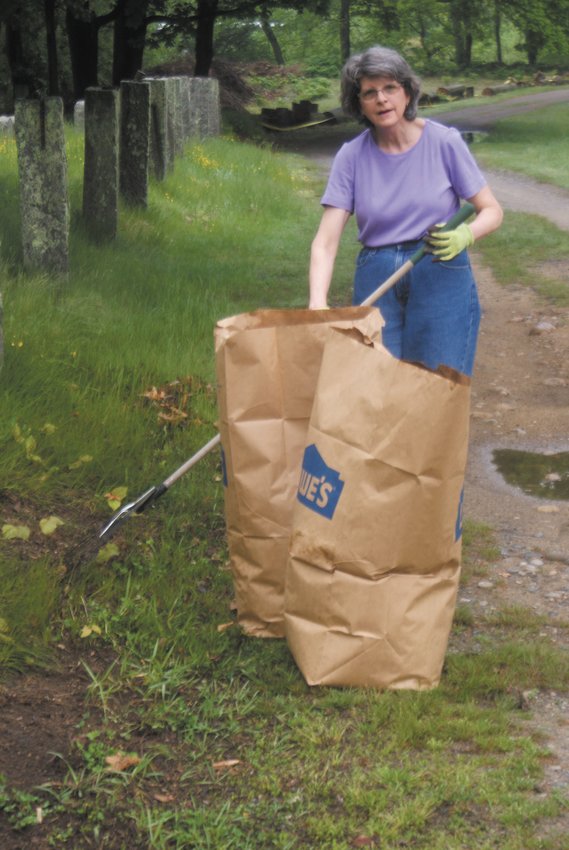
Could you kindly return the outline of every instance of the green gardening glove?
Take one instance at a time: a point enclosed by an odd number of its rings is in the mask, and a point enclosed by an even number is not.
[[[431,251],[437,259],[434,261],[448,261],[455,257],[465,249],[473,245],[475,238],[470,227],[466,223],[462,223],[455,230],[443,231],[439,229],[445,225],[436,225],[436,227],[429,231],[428,242],[431,247]]]

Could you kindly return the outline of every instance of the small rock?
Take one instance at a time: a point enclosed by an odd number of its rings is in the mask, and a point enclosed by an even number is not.
[[[490,589],[494,587],[494,586],[493,582],[487,580],[483,580],[479,582],[478,583],[478,587],[484,589]]]
[[[538,506],[537,511],[543,513],[558,513],[560,508],[554,505],[544,505],[539,507]]]
[[[530,335],[538,335],[542,333],[547,333],[555,330],[556,329],[555,325],[550,322],[545,321],[541,321],[531,328],[529,332]]]
[[[535,558],[530,561],[530,565],[534,567],[541,567],[544,565],[544,561],[539,558]]]

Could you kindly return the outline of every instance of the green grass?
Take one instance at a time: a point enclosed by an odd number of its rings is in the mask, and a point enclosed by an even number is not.
[[[0,164],[5,360],[0,382],[0,445],[4,474],[0,496],[1,524],[27,527],[29,539],[0,539],[0,662],[7,674],[55,662],[56,650],[79,660],[89,683],[84,716],[79,720],[68,752],[57,754],[52,778],[41,786],[21,790],[0,776],[0,823],[31,837],[41,807],[46,847],[127,850],[347,850],[355,846],[425,850],[564,850],[565,834],[541,837],[549,819],[567,814],[567,802],[555,794],[540,795],[544,750],[519,703],[522,691],[569,690],[566,654],[539,634],[540,624],[526,612],[509,609],[485,619],[459,608],[441,686],[427,693],[307,687],[283,641],[253,640],[231,625],[232,584],[227,568],[220,465],[215,453],[203,460],[148,513],[130,520],[117,538],[114,558],[84,563],[71,577],[62,570],[69,547],[92,535],[111,512],[106,496],[113,487],[128,486],[129,497],[164,478],[215,432],[213,325],[218,318],[260,307],[305,305],[308,248],[318,220],[320,183],[298,158],[226,139],[189,147],[165,183],[151,185],[148,211],[121,209],[119,236],[111,246],[94,248],[80,225],[80,137],[70,132],[71,272],[68,281],[20,272],[14,149],[8,145]],[[465,522],[465,581],[486,573],[499,554],[490,528]],[[183,419],[170,423],[143,393],[187,377]],[[356,241],[348,238],[337,266],[335,298],[347,300]],[[43,534],[39,521],[54,514],[65,521],[51,536]],[[122,752],[131,759],[121,771],[109,771],[107,758]],[[500,250],[512,264],[519,246],[505,239]]]
[[[569,171],[565,147],[569,131],[569,116],[566,105],[559,104],[498,122],[486,138],[476,146],[476,155],[486,167],[519,171],[537,180],[569,189]]]
[[[531,287],[549,302],[563,306],[569,305],[569,287],[567,283],[567,270],[569,266],[569,233],[561,230],[540,216],[506,211],[502,227],[488,238],[476,244],[476,252],[480,252],[486,263],[490,265],[497,280],[504,285],[517,284]]]

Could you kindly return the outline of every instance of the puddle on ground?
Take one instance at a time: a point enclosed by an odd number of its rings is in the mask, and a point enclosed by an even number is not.
[[[526,494],[538,497],[559,500],[569,500],[569,452],[563,452],[555,454],[543,454],[511,449],[497,449],[492,452],[493,463],[507,483],[522,490]]]

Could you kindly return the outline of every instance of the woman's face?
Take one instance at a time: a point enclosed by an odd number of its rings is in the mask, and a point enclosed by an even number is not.
[[[361,77],[360,84],[359,101],[362,114],[377,129],[388,129],[395,126],[404,119],[404,113],[410,99],[403,86],[391,77]]]

